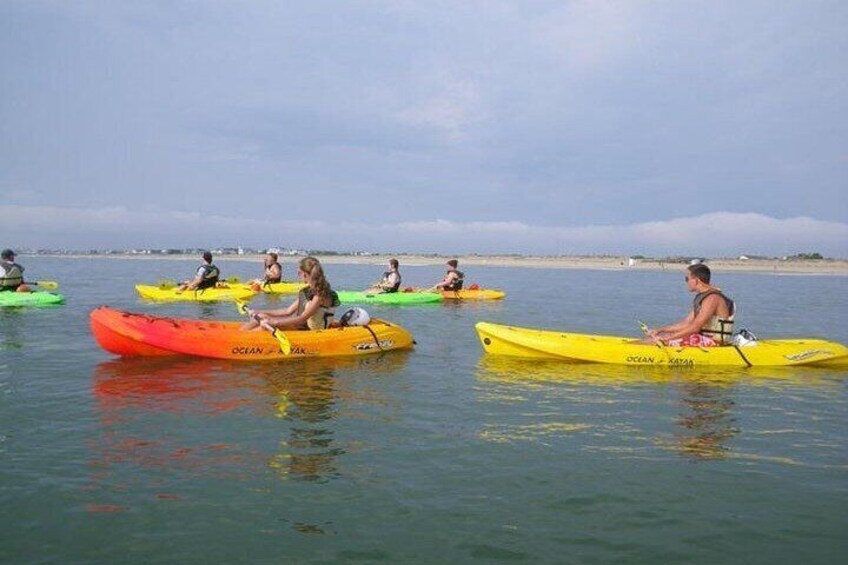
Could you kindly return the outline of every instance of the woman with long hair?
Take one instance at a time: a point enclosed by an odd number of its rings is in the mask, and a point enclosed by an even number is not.
[[[276,328],[300,330],[315,330],[326,329],[332,323],[335,313],[335,309],[339,304],[338,296],[332,289],[324,274],[323,269],[318,259],[310,256],[302,259],[298,266],[298,274],[308,286],[300,291],[296,299],[288,308],[279,310],[259,310],[254,312],[254,318],[243,326],[243,330],[255,330],[264,322]]]

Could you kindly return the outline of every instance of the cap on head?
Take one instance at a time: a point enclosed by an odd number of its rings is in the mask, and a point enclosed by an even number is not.
[[[0,256],[3,260],[7,260],[12,259],[16,256],[13,250],[7,248],[3,250]]]
[[[457,268],[458,264],[458,260],[454,259],[453,259],[446,261],[446,264],[454,268]]]
[[[207,251],[203,253],[202,258],[207,262],[211,262],[212,260],[212,253],[208,251]]]

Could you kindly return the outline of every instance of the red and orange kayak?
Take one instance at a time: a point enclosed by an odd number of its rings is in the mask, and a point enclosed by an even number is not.
[[[373,318],[368,326],[353,326],[311,331],[284,331],[291,344],[291,353],[284,356],[276,339],[265,331],[241,331],[241,322],[208,321],[163,317],[127,312],[103,306],[92,311],[90,315],[92,333],[102,348],[112,353],[123,356],[189,355],[212,358],[242,360],[268,360],[307,357],[352,356],[377,353],[392,350],[413,348],[412,335],[402,327]]]

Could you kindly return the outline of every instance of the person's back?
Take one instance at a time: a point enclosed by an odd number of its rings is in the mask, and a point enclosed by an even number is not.
[[[0,258],[0,291],[14,291],[23,284],[23,274],[24,268],[15,262],[15,253],[10,249],[4,249]]]
[[[212,253],[207,251],[203,253],[202,257],[204,262],[197,270],[193,279],[189,281],[184,281],[180,286],[180,290],[200,290],[215,287],[219,281],[220,271],[212,262]]]

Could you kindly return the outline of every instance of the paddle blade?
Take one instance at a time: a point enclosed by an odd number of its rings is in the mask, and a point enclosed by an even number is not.
[[[238,312],[243,315],[249,315],[250,313],[249,309],[245,303],[239,300],[235,300],[235,302]]]
[[[290,342],[283,332],[278,330],[274,327],[264,322],[259,325],[271,332],[272,336],[276,339],[279,345],[281,352],[285,355],[289,355],[291,352],[291,344]]]
[[[56,281],[43,280],[45,281],[35,281],[34,285],[35,284],[45,289],[49,290],[58,289],[59,285]],[[27,284],[32,284],[31,282]]]
[[[238,277],[232,277],[225,279],[223,282],[230,284],[240,284],[242,280]]]
[[[157,282],[157,286],[161,289],[166,290],[174,288],[178,286],[176,282],[172,280],[166,279],[162,279]]]

